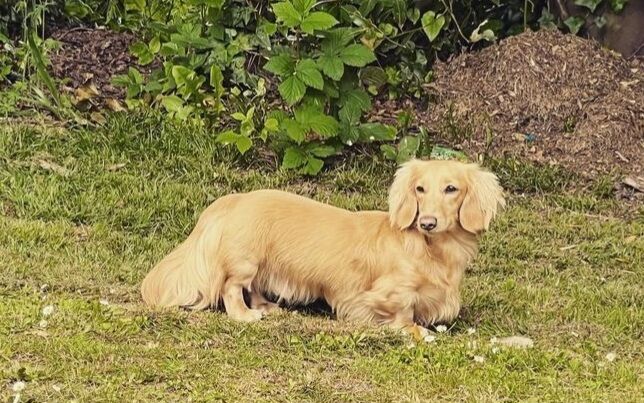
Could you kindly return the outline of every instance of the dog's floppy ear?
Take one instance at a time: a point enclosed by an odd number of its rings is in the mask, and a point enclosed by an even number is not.
[[[468,186],[466,195],[459,211],[459,218],[461,226],[467,231],[471,233],[477,234],[488,229],[490,223],[497,213],[497,210],[505,206],[505,200],[503,196],[503,189],[499,184],[496,175],[479,167],[479,166],[473,163],[467,177]]]
[[[413,187],[413,183],[415,172],[416,161],[412,160],[400,166],[395,175],[394,180],[390,189],[388,201],[389,203],[389,217],[392,226],[402,230],[408,228],[414,221],[417,211],[417,202]]]

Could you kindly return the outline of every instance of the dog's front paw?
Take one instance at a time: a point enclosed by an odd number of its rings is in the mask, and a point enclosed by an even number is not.
[[[417,341],[421,341],[425,339],[430,333],[429,330],[424,327],[414,324],[415,325],[411,325],[404,327],[404,329],[405,333],[409,334]]]
[[[257,309],[248,309],[242,313],[235,315],[231,315],[231,318],[238,321],[245,322],[252,322],[256,321],[261,320],[264,314],[265,313],[261,310]]]

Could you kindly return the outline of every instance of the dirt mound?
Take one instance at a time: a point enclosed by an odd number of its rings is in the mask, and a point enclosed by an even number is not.
[[[149,72],[150,66],[143,68],[137,64],[136,58],[131,55],[128,49],[130,45],[135,39],[135,35],[103,29],[81,28],[74,28],[70,29],[61,29],[52,33],[51,37],[61,43],[61,48],[55,53],[50,56],[52,75],[59,79],[69,79],[67,85],[73,89],[93,84],[98,93],[92,100],[95,105],[102,105],[108,98],[122,99],[126,96],[123,88],[113,86],[110,81],[114,75],[125,74],[130,66],[136,67],[144,73]]]
[[[514,155],[540,163],[560,165],[591,179],[600,175],[618,173],[644,177],[644,68],[638,60],[627,61],[617,54],[601,48],[596,42],[550,30],[544,30],[515,36],[475,53],[465,53],[445,63],[435,65],[435,80],[429,90],[437,99],[430,107],[426,119],[443,140],[472,154],[486,152],[495,155]]]

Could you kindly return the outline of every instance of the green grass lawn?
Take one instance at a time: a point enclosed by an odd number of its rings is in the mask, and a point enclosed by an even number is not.
[[[223,194],[267,187],[289,190],[349,209],[386,209],[386,192],[393,170],[391,164],[357,158],[310,181],[288,173],[264,169],[251,156],[242,161],[217,148],[211,135],[200,128],[175,126],[151,116],[111,117],[104,129],[76,130],[0,123],[0,400],[13,400],[12,384],[21,379],[26,382],[20,401],[215,401],[477,401],[636,402],[644,396],[643,364],[644,210],[618,204],[598,190],[574,190],[574,179],[554,170],[528,168],[502,162],[496,164],[505,186],[514,190],[505,211],[482,240],[482,253],[470,269],[463,288],[464,307],[460,318],[433,342],[411,345],[408,337],[383,330],[338,322],[325,315],[288,311],[253,324],[232,323],[220,312],[186,312],[152,313],[143,306],[137,290],[142,279],[153,265],[189,232],[202,208]],[[532,349],[494,348],[490,338],[524,334],[535,341]],[[43,316],[43,307],[54,306],[52,315]]]

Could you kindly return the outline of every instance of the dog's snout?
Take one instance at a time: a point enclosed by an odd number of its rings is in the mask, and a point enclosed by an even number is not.
[[[437,225],[437,219],[436,217],[428,216],[424,216],[426,217],[421,217],[419,220],[420,227],[424,230],[429,231],[433,230]]]

